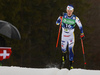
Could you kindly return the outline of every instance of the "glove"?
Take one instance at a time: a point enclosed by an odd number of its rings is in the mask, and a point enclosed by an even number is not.
[[[85,37],[84,34],[84,33],[81,33],[80,37],[83,41]]]

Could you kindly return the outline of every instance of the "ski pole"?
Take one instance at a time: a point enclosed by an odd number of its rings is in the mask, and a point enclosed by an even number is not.
[[[62,18],[63,18],[61,15],[61,20],[59,28],[59,30],[57,39],[56,48],[58,47],[59,38],[61,29],[62,22]]]
[[[82,48],[83,54],[84,64],[84,68],[86,68],[86,64],[85,55],[83,43],[83,40],[81,39]]]

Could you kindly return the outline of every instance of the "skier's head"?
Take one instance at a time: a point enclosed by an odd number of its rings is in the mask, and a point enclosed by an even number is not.
[[[71,16],[73,13],[74,9],[73,5],[69,4],[71,5],[68,5],[66,9],[68,16]]]

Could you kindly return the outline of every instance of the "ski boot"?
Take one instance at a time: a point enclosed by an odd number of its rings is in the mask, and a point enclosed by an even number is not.
[[[62,55],[61,66],[60,68],[64,68],[64,67],[66,60],[66,53],[62,53]]]
[[[69,71],[71,69],[73,69],[73,65],[72,65],[74,61],[70,61],[69,67]]]

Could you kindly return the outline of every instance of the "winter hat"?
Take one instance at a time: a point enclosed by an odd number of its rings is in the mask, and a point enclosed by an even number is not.
[[[73,10],[74,9],[73,4],[72,6],[71,4],[67,6],[67,10]]]

